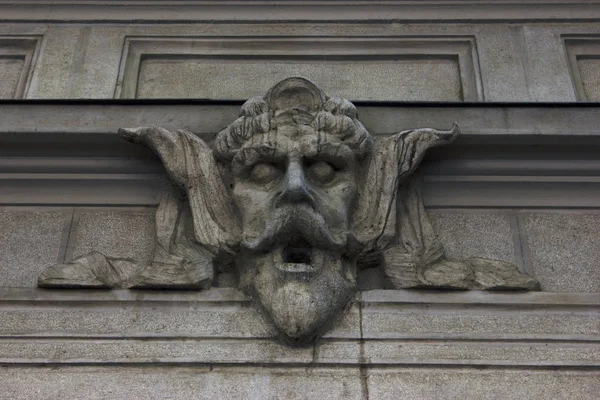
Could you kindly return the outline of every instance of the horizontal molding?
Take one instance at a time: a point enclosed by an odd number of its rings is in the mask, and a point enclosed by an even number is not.
[[[600,18],[600,3],[596,0],[531,0],[527,1],[507,0],[429,0],[425,1],[411,0],[348,1],[330,0],[296,1],[183,0],[152,0],[148,1],[126,0],[1,0],[0,5],[0,21],[99,22],[154,23],[220,21],[239,22],[340,21],[389,21],[450,22],[461,21],[480,22],[484,21],[501,22],[536,21],[590,21]]]
[[[533,367],[574,367],[597,368],[600,364],[599,295],[580,293],[546,293],[425,292],[401,290],[383,290],[362,292],[357,301],[325,337],[312,346],[301,348],[290,348],[275,341],[273,332],[244,294],[232,288],[216,288],[200,292],[169,292],[117,290],[109,291],[61,291],[19,288],[0,288],[0,363],[12,365],[27,364],[55,365],[68,364],[87,365],[126,364],[180,365],[194,364],[312,365],[332,366],[351,365],[415,365]]]
[[[129,339],[125,340],[105,339],[52,339],[38,338],[12,339],[0,338],[0,363],[12,365],[26,364],[49,365],[74,364],[80,365],[133,364],[173,365],[202,364],[220,365],[257,364],[273,366],[282,365],[314,365],[339,367],[345,365],[385,366],[412,365],[544,367],[600,367],[600,343],[556,343],[521,341],[488,342],[476,341],[428,341],[392,340],[386,341],[374,340],[356,341],[324,340],[316,345],[316,352],[311,348],[291,348],[272,340],[222,339],[197,340],[193,339],[145,340]]]
[[[120,289],[108,290],[71,290],[6,287],[0,287],[0,306],[7,305],[14,302],[33,305],[37,304],[66,303],[86,303],[101,304],[107,302],[120,302],[124,305],[133,302],[141,302],[178,303],[182,302],[197,303],[247,303],[252,300],[240,290],[233,288],[218,288],[214,287],[209,290],[199,291],[172,291],[168,292]],[[576,307],[593,307],[600,306],[600,294],[596,293],[542,292],[494,292],[472,291],[462,292],[440,291],[398,290],[373,290],[360,292],[358,304],[405,304],[484,305],[505,306],[512,305]]]
[[[504,137],[504,144],[528,143],[538,145],[551,138],[566,140],[563,144],[577,144],[586,138],[600,137],[600,125],[598,121],[600,103],[575,104],[487,103],[463,104],[459,103],[359,102],[357,106],[360,119],[372,134],[389,134],[417,127],[449,128],[455,120],[461,128],[463,143],[485,139],[487,144],[498,143]],[[119,127],[151,126],[156,125],[171,129],[187,129],[208,140],[238,117],[241,102],[180,100],[130,101],[71,101],[0,101],[0,135],[2,140],[20,140],[25,143],[29,140],[41,140],[37,135],[54,133],[63,136],[73,134],[92,134],[115,135]],[[11,137],[6,135],[29,133],[29,137]]]
[[[454,120],[459,123],[462,133],[456,143],[429,151],[420,169],[424,176],[425,204],[430,207],[600,208],[600,104],[568,105],[544,104],[457,104],[373,103],[363,102],[358,107],[362,122],[375,135],[384,135],[415,127],[449,127]],[[147,148],[126,142],[116,135],[117,128],[154,125],[172,129],[187,129],[208,140],[237,117],[240,105],[216,101],[152,101],[54,102],[0,101],[0,205],[94,205],[109,206],[138,205],[157,205],[166,180],[165,171],[157,157]]]

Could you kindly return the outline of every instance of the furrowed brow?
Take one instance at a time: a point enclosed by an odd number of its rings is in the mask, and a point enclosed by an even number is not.
[[[281,148],[268,144],[259,144],[251,146],[245,147],[238,150],[232,161],[234,166],[244,166],[251,165],[261,160],[276,160],[284,158],[284,153]]]

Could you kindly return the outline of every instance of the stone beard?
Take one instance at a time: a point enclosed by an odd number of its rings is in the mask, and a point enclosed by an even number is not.
[[[516,266],[500,261],[472,258],[463,262],[447,260],[427,217],[417,179],[409,179],[429,148],[450,143],[459,133],[456,124],[448,131],[424,128],[405,131],[374,140],[357,118],[356,108],[349,101],[328,96],[312,82],[302,78],[289,78],[272,87],[264,97],[254,97],[243,104],[240,117],[219,133],[210,145],[190,132],[151,127],[120,129],[119,134],[127,140],[148,146],[159,155],[171,180],[156,212],[156,242],[152,261],[144,262],[107,256],[98,252],[91,252],[68,263],[47,268],[38,279],[38,286],[66,288],[148,288],[207,289],[212,286],[215,272],[225,260],[232,260],[236,267],[239,287],[251,295],[278,331],[282,340],[293,345],[305,345],[326,332],[357,292],[357,263],[380,268],[394,288],[422,288],[507,290],[535,290],[539,284],[532,278],[519,272]]]

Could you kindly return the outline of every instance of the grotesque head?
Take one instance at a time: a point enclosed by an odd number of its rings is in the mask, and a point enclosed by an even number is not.
[[[212,286],[216,266],[235,257],[240,287],[251,294],[281,334],[282,339],[292,344],[308,343],[326,331],[357,290],[356,271],[357,260],[367,268],[381,267],[390,284],[398,288],[470,288],[532,290],[539,286],[536,280],[519,272],[517,266],[499,261],[473,258],[464,262],[448,261],[427,217],[417,177],[410,178],[429,148],[452,142],[459,133],[457,125],[446,131],[427,128],[413,129],[381,137],[375,142],[357,119],[355,107],[348,101],[327,96],[314,84],[302,78],[289,78],[277,84],[263,97],[252,98],[243,105],[240,117],[218,135],[211,145],[186,130],[173,131],[158,127],[143,127],[119,130],[119,134],[130,141],[148,146],[159,155],[171,180],[157,210],[155,251],[151,262],[109,257],[94,251],[69,263],[48,267],[40,277],[37,284],[44,287],[114,287],[200,289]]]
[[[356,252],[350,229],[350,220],[357,198],[357,163],[370,152],[372,144],[370,135],[356,118],[356,109],[350,102],[326,96],[317,86],[302,78],[291,78],[278,83],[262,98],[252,98],[243,105],[241,117],[217,136],[214,149],[218,158],[231,164],[233,178],[232,197],[241,217],[242,237],[236,263],[240,280],[240,286],[252,294],[286,340],[298,343],[310,341],[327,327],[356,291]]]

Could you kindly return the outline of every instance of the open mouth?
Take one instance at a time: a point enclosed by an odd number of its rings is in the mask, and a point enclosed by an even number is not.
[[[315,270],[313,264],[313,254],[311,245],[305,240],[301,238],[295,238],[283,246],[281,256],[282,254],[282,263],[276,266],[279,270],[287,274],[298,275],[297,278],[309,278]]]
[[[298,238],[289,242],[283,249],[283,263],[306,264],[312,264],[312,250],[310,245],[305,239]]]

